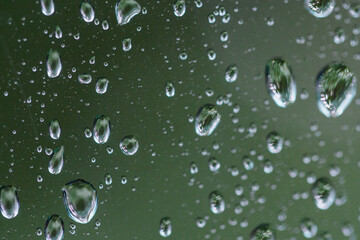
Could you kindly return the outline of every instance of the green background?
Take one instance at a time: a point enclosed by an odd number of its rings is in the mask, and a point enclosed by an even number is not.
[[[158,233],[160,218],[171,217],[173,232],[169,239],[187,240],[206,239],[249,239],[250,232],[259,224],[270,223],[274,229],[280,224],[287,228],[283,231],[277,230],[277,239],[304,239],[299,228],[301,219],[308,216],[318,225],[318,232],[330,231],[334,239],[345,239],[341,231],[342,226],[349,221],[356,231],[359,226],[358,158],[360,135],[355,129],[359,121],[358,106],[355,99],[342,116],[335,119],[327,119],[317,109],[315,95],[315,77],[326,64],[335,61],[343,61],[360,77],[359,63],[353,59],[359,47],[350,47],[349,40],[356,22],[338,2],[337,9],[326,19],[317,19],[304,9],[303,1],[289,0],[214,1],[204,0],[202,8],[197,8],[193,1],[187,1],[187,10],[182,18],[175,17],[172,8],[173,1],[139,1],[140,5],[147,8],[147,14],[136,15],[128,25],[117,26],[114,8],[116,1],[91,1],[100,24],[84,23],[79,12],[80,1],[55,0],[55,13],[49,17],[42,15],[39,1],[16,0],[2,0],[0,4],[0,138],[0,184],[17,186],[21,205],[19,215],[10,221],[0,216],[0,239],[43,239],[36,235],[36,229],[44,226],[47,217],[58,213],[65,222],[65,239],[163,239]],[[99,207],[92,221],[86,225],[76,224],[76,235],[69,234],[71,220],[66,213],[61,195],[61,188],[68,182],[79,178],[91,182],[98,191]],[[284,110],[277,107],[267,93],[264,81],[265,63],[276,55],[286,59],[292,68],[298,91],[296,103]],[[341,174],[331,178],[339,194],[347,196],[347,202],[341,206],[334,205],[326,211],[318,210],[310,197],[294,201],[293,194],[310,193],[311,186],[306,181],[306,175],[313,172],[316,177],[329,176],[329,169],[332,164],[340,166]],[[223,119],[210,137],[200,137],[195,134],[194,123],[188,121],[204,103],[216,104],[217,97],[229,95],[233,105],[222,105],[217,107]],[[111,133],[109,141],[104,146],[84,137],[84,128],[92,127],[95,117],[102,114],[111,118]],[[65,147],[65,163],[61,175],[51,175],[47,169],[49,158],[44,151],[46,147],[54,149],[62,145]],[[58,50],[64,65],[60,76],[50,80],[46,73],[45,60],[50,48]],[[266,135],[273,130],[278,132],[291,143],[279,155],[271,155],[266,148]],[[119,149],[120,140],[126,135],[137,135],[140,146],[135,156],[125,156]],[[215,190],[222,192],[226,203],[226,211],[218,216],[209,210],[208,195]],[[230,23],[224,24],[218,16],[215,24],[209,24],[207,17],[218,6],[224,6],[231,16]],[[60,139],[55,141],[49,137],[48,124],[52,118],[59,119],[62,131]],[[239,79],[233,83],[226,83],[224,73],[230,63],[239,66]],[[108,91],[102,95],[95,93],[95,79],[105,77],[110,81]],[[336,46],[333,41],[333,31],[342,26],[347,36],[345,43]],[[255,169],[246,173],[240,159],[252,151]],[[256,159],[259,154],[273,163],[275,171],[268,175],[263,172],[263,163]],[[221,170],[216,174],[209,172],[208,161],[211,156],[221,161]],[[175,83],[176,95],[172,98],[165,97],[164,86],[169,79]],[[94,80],[88,85],[82,85],[76,80],[79,73],[90,73]],[[238,132],[239,127],[248,128],[252,123],[258,127],[254,138]],[[241,214],[236,215],[233,208],[246,198],[249,202]],[[302,159],[305,154],[319,156],[319,161],[305,165]],[[128,53],[122,50],[123,38],[132,38],[132,48]],[[196,226],[195,218],[209,216],[206,226],[201,229]],[[230,34],[226,49],[220,39],[220,33],[225,30]],[[188,168],[192,161],[199,166],[199,174],[191,175]],[[216,61],[208,61],[207,49],[212,49],[217,53]],[[62,29],[63,37],[57,40],[53,33],[57,24]],[[239,184],[244,187],[244,194],[238,198],[233,189]],[[109,187],[103,183],[106,172],[112,176],[113,182]],[[299,92],[304,87],[309,93],[308,100],[301,100]],[[295,168],[303,177],[290,178],[288,171]],[[234,178],[227,169],[236,166],[241,173]],[[111,26],[105,32],[100,25],[106,19]],[[277,216],[282,212],[287,213],[287,220],[280,222]],[[305,44],[296,44],[296,38],[302,36],[307,40]],[[274,26],[266,26],[267,17],[274,17]],[[260,188],[256,193],[250,193],[253,184],[258,184]],[[234,103],[240,105],[240,113],[233,114]],[[209,98],[204,92],[209,88],[216,92]],[[181,52],[187,52],[187,60],[178,59]],[[256,203],[260,196],[267,198],[265,204]],[[107,145],[115,150],[111,155],[106,152]],[[129,182],[121,184],[121,176],[126,176]],[[96,64],[90,65],[89,59],[96,56]],[[228,222],[233,218],[238,223],[232,227]],[[219,151],[213,149],[214,141],[220,145]],[[95,229],[95,220],[101,220],[101,226]],[[40,173],[44,180],[39,184],[36,179]],[[242,228],[240,222],[248,222],[248,227]],[[80,33],[80,40],[75,40],[73,35]],[[36,150],[39,145],[44,149],[40,154]],[[319,126],[315,132],[309,128],[315,125]],[[341,14],[341,20],[336,20],[335,14]],[[240,179],[243,174],[247,174],[247,180]],[[96,163],[91,163],[91,157],[96,157]],[[31,95],[31,103],[25,103]]]

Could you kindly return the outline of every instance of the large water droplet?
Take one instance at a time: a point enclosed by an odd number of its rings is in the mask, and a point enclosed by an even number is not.
[[[262,224],[255,228],[251,234],[250,240],[275,240],[275,231],[270,228],[269,224]]]
[[[57,215],[51,215],[47,220],[45,226],[45,236],[46,240],[59,240],[63,239],[64,233],[64,223],[62,219]]]
[[[318,229],[316,224],[310,219],[308,218],[306,218],[302,220],[300,224],[300,227],[304,237],[307,238],[311,238],[315,236],[317,232]]]
[[[63,167],[64,161],[64,146],[60,146],[62,147],[55,149],[50,159],[49,163],[48,170],[50,173],[55,175],[60,173]]]
[[[91,4],[87,0],[83,0],[80,6],[80,12],[82,17],[85,22],[92,22],[94,20],[95,16],[95,12]]]
[[[171,221],[169,217],[165,217],[161,219],[160,222],[159,234],[163,237],[168,237],[170,236],[172,232],[172,228]]]
[[[41,0],[40,3],[41,1],[41,6],[42,12],[45,16],[49,16],[53,14],[55,10],[55,6],[53,0]]]
[[[62,68],[62,65],[59,53],[58,51],[50,49],[47,56],[46,66],[47,68],[47,74],[50,78],[54,78],[58,76],[61,72]]]
[[[267,136],[267,147],[269,152],[275,154],[280,153],[283,147],[283,137],[278,134],[277,132],[273,131],[274,132],[270,132]]]
[[[324,178],[320,178],[313,184],[311,192],[316,205],[319,209],[324,210],[328,209],[334,202],[336,197],[336,192],[331,182],[328,178],[322,177]]]
[[[106,93],[106,92],[108,88],[109,80],[105,78],[99,78],[96,83],[95,89],[98,94],[102,94]]]
[[[115,10],[115,12],[118,24],[121,25],[127,24],[133,17],[140,13],[141,9],[141,6],[134,0],[119,0],[116,5]]]
[[[5,186],[1,188],[0,189],[0,201],[1,213],[5,218],[10,219],[11,219],[17,216],[19,212],[20,205],[19,200],[17,193],[17,189],[15,187],[11,186]]]
[[[186,10],[186,5],[185,0],[176,0],[176,1],[173,6],[173,8],[175,16],[180,17],[181,17],[185,14]]]
[[[238,77],[238,67],[235,65],[232,65],[228,66],[228,67],[225,72],[225,79],[226,81],[231,83],[232,82],[236,81]]]
[[[84,73],[83,74],[79,74],[78,77],[78,81],[82,84],[89,84],[92,80],[92,78],[90,74]]]
[[[49,133],[51,138],[55,140],[59,139],[60,138],[61,130],[59,121],[55,119],[54,119],[50,121],[49,128]]]
[[[305,0],[305,8],[314,16],[318,18],[324,18],[330,15],[334,9],[335,5],[335,0]]]
[[[280,58],[273,58],[266,64],[265,73],[267,91],[274,101],[278,106],[284,108],[291,104],[295,102],[296,98],[296,84],[293,77],[291,70],[286,61]]]
[[[215,106],[210,104],[205,104],[199,109],[196,115],[195,124],[195,132],[200,136],[207,136],[211,135],[219,123],[221,119],[221,116],[215,108]]]
[[[351,102],[356,94],[357,89],[356,84],[357,80],[352,71],[345,65],[341,63],[334,63],[325,67],[319,74],[316,81],[316,90],[317,104],[320,111],[327,117],[337,117],[341,115],[345,110]]]
[[[79,179],[65,185],[62,189],[63,194],[63,198],[66,209],[70,218],[79,223],[83,224],[87,223],[92,219],[95,214],[97,209],[98,203],[97,193],[94,187],[89,183],[81,179]]]
[[[110,118],[103,115],[100,115],[95,119],[93,129],[93,138],[95,142],[99,144],[103,144],[107,142],[109,138],[110,134]]]
[[[217,191],[214,191],[210,193],[209,198],[210,206],[210,210],[215,214],[219,214],[224,212],[225,208],[225,202],[222,196],[222,194]]]
[[[139,147],[139,144],[135,136],[130,135],[123,138],[120,143],[120,148],[122,152],[126,155],[134,155],[137,151]]]
[[[165,85],[165,93],[167,97],[173,97],[175,94],[175,87],[172,81],[167,81]]]

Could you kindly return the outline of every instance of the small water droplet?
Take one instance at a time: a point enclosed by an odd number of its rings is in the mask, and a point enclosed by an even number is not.
[[[51,138],[55,140],[59,139],[60,138],[61,130],[59,121],[55,119],[54,119],[50,121],[49,128],[49,133]]]
[[[165,87],[165,93],[167,97],[173,97],[175,94],[175,87],[172,81],[171,82],[170,80],[166,82]]]
[[[109,80],[105,78],[99,78],[96,83],[95,89],[98,94],[102,94],[106,93],[106,92],[108,88]]]
[[[209,198],[210,206],[210,210],[215,214],[219,214],[224,212],[225,208],[225,202],[222,196],[222,194],[217,191],[214,191],[210,193]]]
[[[305,8],[314,16],[318,18],[324,18],[328,16],[333,12],[335,5],[335,0],[320,0],[322,1],[316,0],[305,0]]]
[[[215,130],[221,119],[221,116],[215,108],[215,106],[210,104],[205,104],[199,109],[196,115],[195,124],[195,132],[200,136],[207,136],[211,135],[214,130]]]
[[[274,132],[270,132],[267,136],[267,148],[269,152],[273,154],[277,154],[280,153],[283,147],[283,141],[284,143],[283,137],[278,134],[277,132],[273,131]]]
[[[126,155],[134,155],[137,151],[139,147],[139,144],[135,136],[131,135],[124,137],[121,141],[119,146],[120,146],[121,151]]]
[[[110,118],[103,115],[100,115],[95,119],[93,129],[93,138],[95,142],[99,144],[103,144],[107,142],[109,138],[110,134]]]
[[[328,178],[322,177],[324,178],[319,178],[313,185],[311,190],[312,194],[315,204],[319,209],[324,210],[328,209],[334,203],[336,196],[336,192],[331,182]]]
[[[56,149],[55,149],[50,159],[49,163],[48,170],[50,173],[55,175],[60,173],[63,167],[64,161],[64,146],[62,146]]]
[[[176,1],[173,6],[173,8],[175,16],[180,17],[181,17],[185,14],[186,10],[186,5],[185,0],[176,0]]]
[[[169,217],[165,217],[160,220],[160,225],[159,234],[163,237],[168,237],[170,236],[172,232],[172,228],[171,221]]]

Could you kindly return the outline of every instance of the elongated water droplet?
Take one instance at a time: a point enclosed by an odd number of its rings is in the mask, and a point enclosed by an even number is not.
[[[62,240],[64,235],[64,223],[62,219],[57,215],[51,215],[47,220],[45,226],[45,236],[46,240]]]
[[[313,238],[316,234],[318,229],[316,224],[310,219],[309,218],[305,218],[301,221],[300,226],[300,227],[304,237],[307,238]]]
[[[280,107],[284,108],[291,104],[295,103],[296,97],[296,84],[293,77],[291,70],[286,61],[280,58],[273,58],[266,64],[265,73],[267,91],[276,104]]]
[[[160,225],[159,234],[163,237],[168,237],[170,236],[172,232],[172,228],[171,221],[169,217],[165,217],[160,220]]]
[[[55,6],[53,0],[41,0],[40,3],[41,1],[41,6],[42,12],[45,16],[49,16],[53,14],[55,10]]]
[[[122,152],[126,155],[134,155],[137,151],[139,147],[139,144],[135,136],[131,135],[124,137],[120,143],[120,148]]]
[[[209,198],[210,206],[210,210],[215,214],[219,214],[224,212],[225,208],[225,202],[222,196],[222,194],[217,191],[214,191],[210,193]]]
[[[50,49],[47,56],[46,66],[47,68],[47,73],[48,77],[53,78],[58,77],[61,72],[62,68],[62,64],[59,53],[58,51]]]
[[[82,73],[84,74],[79,74],[78,77],[78,81],[82,84],[87,84],[91,83],[92,79],[91,75],[86,73]]]
[[[110,118],[103,115],[100,115],[95,119],[93,129],[93,138],[95,142],[99,144],[103,144],[107,142],[109,138],[110,134]]]
[[[207,136],[211,135],[219,123],[221,119],[221,116],[215,108],[215,106],[210,104],[205,104],[199,109],[196,115],[195,124],[195,132],[200,136]]]
[[[132,47],[131,38],[125,38],[122,43],[122,45],[123,51],[128,52],[126,51],[130,51]]]
[[[324,18],[328,16],[333,12],[335,5],[335,0],[305,0],[305,9],[309,11],[312,15],[318,18]]]
[[[58,39],[62,38],[62,31],[59,25],[57,25],[55,29],[55,37]]]
[[[322,177],[324,178],[319,178],[313,185],[311,190],[312,194],[315,204],[319,209],[324,210],[328,209],[334,202],[336,197],[336,192],[331,182],[328,178]]]
[[[94,187],[89,183],[81,179],[78,179],[65,185],[62,189],[63,195],[64,204],[70,218],[75,221],[83,224],[88,223],[92,219],[96,212],[98,204],[98,200],[97,193]]]
[[[19,212],[20,205],[19,200],[17,193],[17,189],[15,187],[11,186],[5,186],[0,188],[0,201],[1,213],[5,218],[10,219],[11,219],[17,216]]]
[[[141,9],[141,6],[134,0],[120,0],[116,3],[115,12],[118,24],[121,25],[127,24],[133,17],[140,13]]]
[[[250,240],[275,240],[275,231],[272,229],[271,229],[269,224],[262,224],[255,228],[251,234]]]
[[[167,81],[165,85],[165,93],[167,97],[173,97],[175,94],[175,87],[172,81]]]
[[[50,173],[55,175],[60,173],[63,167],[64,161],[64,146],[58,147],[60,148],[55,149],[50,159],[48,169]]]
[[[83,0],[80,6],[80,12],[82,17],[85,22],[92,22],[94,20],[95,16],[95,12],[92,6],[88,0]]]
[[[50,121],[49,128],[49,133],[51,138],[55,140],[59,139],[60,138],[61,130],[59,121],[55,119],[54,119]]]
[[[267,147],[269,152],[273,154],[277,154],[280,153],[283,147],[283,140],[282,136],[280,136],[277,132],[273,131],[274,132],[270,132],[267,136]]]
[[[102,94],[106,93],[106,92],[108,88],[109,80],[105,78],[99,78],[96,83],[95,89],[98,94]]]
[[[225,78],[226,82],[231,82],[229,83],[236,81],[238,77],[238,67],[235,65],[232,65],[228,66],[228,67],[225,72]]]
[[[356,93],[357,88],[356,84],[357,80],[355,76],[351,70],[345,65],[341,63],[332,63],[324,68],[319,74],[316,81],[316,90],[317,104],[320,111],[327,117],[337,117],[341,115],[349,105],[352,101]]]
[[[176,0],[176,1],[173,6],[173,8],[175,16],[180,17],[181,17],[185,14],[186,10],[186,5],[185,0]]]

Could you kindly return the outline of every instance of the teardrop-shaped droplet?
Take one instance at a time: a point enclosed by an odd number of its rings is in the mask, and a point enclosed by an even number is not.
[[[173,97],[175,94],[175,87],[172,81],[167,81],[165,85],[165,93],[167,97]]]
[[[60,173],[63,167],[64,161],[64,146],[58,147],[60,148],[55,149],[50,159],[48,169],[50,173],[55,175]]]
[[[59,121],[55,119],[54,119],[50,121],[49,128],[49,133],[51,138],[55,140],[59,139],[60,138],[61,130]]]
[[[59,53],[58,51],[50,49],[50,51],[48,52],[46,64],[47,69],[47,73],[48,77],[53,78],[58,77],[61,72],[62,68],[62,64]]]
[[[214,191],[210,193],[209,198],[210,206],[210,210],[215,214],[219,214],[224,212],[225,208],[225,202],[222,196],[222,194],[217,191]]]
[[[232,65],[228,66],[228,67],[225,72],[225,78],[226,82],[231,82],[229,83],[236,81],[238,77],[238,67],[235,65]]]
[[[41,1],[41,6],[42,12],[45,16],[49,16],[53,14],[55,10],[55,6],[53,0],[41,0],[40,3]]]
[[[286,61],[280,58],[273,58],[266,64],[265,73],[267,91],[276,104],[280,107],[284,108],[291,104],[295,103],[296,97],[296,84],[293,77],[291,70]]]
[[[95,16],[95,12],[92,6],[88,0],[83,0],[80,6],[80,12],[82,17],[85,22],[92,22],[94,20]]]
[[[335,5],[335,0],[305,0],[305,9],[309,11],[312,15],[318,18],[324,18],[328,16],[333,12]]]
[[[251,234],[250,240],[275,240],[275,231],[272,229],[271,229],[269,224],[262,224],[255,228]]]
[[[160,220],[160,225],[159,234],[163,237],[168,237],[170,236],[172,232],[172,228],[171,221],[169,217],[165,217]]]
[[[96,212],[98,204],[97,192],[93,186],[93,185],[81,179],[79,179],[65,185],[62,189],[63,194],[63,198],[66,209],[70,218],[75,221],[83,224],[87,223],[92,219]]]
[[[5,186],[0,188],[0,201],[1,213],[5,218],[10,219],[11,219],[17,216],[19,212],[20,205],[19,200],[17,193],[17,189],[15,187],[11,186]]]
[[[328,209],[334,202],[336,197],[336,193],[335,189],[330,180],[330,179],[323,177],[324,178],[319,178],[313,185],[311,190],[312,194],[315,204],[319,209],[324,210]]]
[[[181,17],[185,14],[186,10],[186,5],[185,0],[176,0],[176,1],[173,6],[173,8],[175,16],[180,17]]]
[[[280,153],[283,147],[283,137],[278,134],[277,132],[273,131],[274,132],[270,132],[267,136],[267,148],[269,152],[273,154],[277,154]]]
[[[91,83],[92,79],[91,75],[86,73],[82,73],[84,74],[79,74],[78,77],[78,81],[82,84],[87,84]]]
[[[135,136],[131,135],[130,135],[123,138],[120,143],[120,148],[122,152],[126,155],[134,155],[137,151],[139,147],[139,144]]]
[[[58,39],[62,38],[62,31],[59,25],[57,25],[55,29],[55,37]]]
[[[116,5],[115,10],[115,12],[118,24],[121,25],[127,24],[134,16],[140,13],[141,9],[141,7],[139,3],[138,3],[134,0],[119,0]]]
[[[356,93],[357,88],[356,84],[357,80],[355,76],[351,70],[345,65],[341,63],[334,63],[326,66],[319,74],[316,81],[316,90],[317,104],[320,111],[327,117],[337,117],[341,115],[349,105],[352,101]]]
[[[95,142],[99,144],[103,144],[107,142],[109,138],[110,134],[110,118],[103,115],[100,115],[95,119],[93,129],[93,138]]]
[[[307,238],[312,238],[316,235],[318,228],[316,224],[309,218],[305,218],[301,221],[300,226],[300,227],[304,237]]]
[[[47,220],[45,226],[45,232],[44,230],[46,240],[62,240],[64,235],[64,223],[62,219],[57,215],[51,215]]]
[[[96,83],[95,89],[98,94],[102,94],[106,93],[106,92],[108,88],[109,80],[105,78],[99,78]]]
[[[196,115],[195,124],[195,132],[200,136],[207,136],[211,135],[219,123],[221,119],[221,116],[215,108],[215,106],[210,104],[205,104],[199,109]]]

